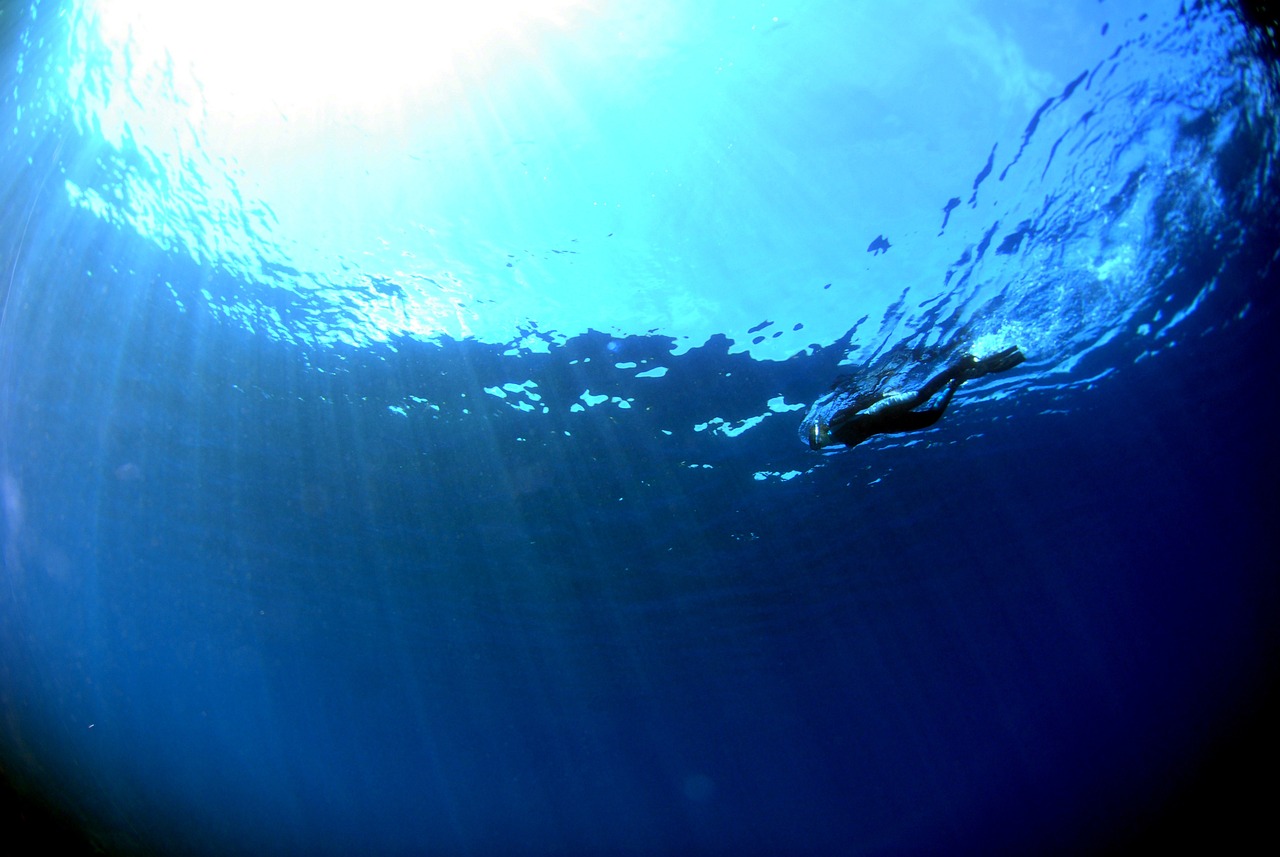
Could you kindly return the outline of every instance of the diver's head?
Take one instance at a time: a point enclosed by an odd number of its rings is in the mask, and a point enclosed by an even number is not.
[[[818,451],[829,445],[833,442],[828,426],[820,419],[815,419],[808,432],[808,441],[811,450]]]

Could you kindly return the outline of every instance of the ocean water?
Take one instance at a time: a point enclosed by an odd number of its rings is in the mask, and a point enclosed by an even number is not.
[[[1232,5],[1158,2],[714,3],[645,2],[473,3],[471,18],[440,7],[149,4],[39,1],[1,11],[0,410],[0,758],[15,825],[108,853],[397,854],[746,854],[1099,853],[1167,841],[1226,849],[1264,831],[1265,800],[1240,778],[1269,772],[1277,634],[1275,405],[1280,126],[1269,40]],[[938,426],[827,456],[810,453],[799,431],[808,410],[838,381],[911,387],[962,353],[1017,344],[1029,359],[1014,371],[965,384]]]

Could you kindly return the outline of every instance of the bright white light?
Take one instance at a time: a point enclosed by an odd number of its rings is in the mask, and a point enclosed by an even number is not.
[[[303,118],[312,113],[366,117],[393,110],[405,102],[445,97],[463,81],[484,71],[485,67],[525,48],[528,36],[546,27],[563,26],[591,0],[367,0],[359,4],[289,0],[220,0],[213,2],[162,0],[91,0],[100,35],[106,44],[127,47],[133,74],[173,75],[178,86],[188,75],[200,94],[191,100],[213,115],[232,115],[242,122],[264,116]]]

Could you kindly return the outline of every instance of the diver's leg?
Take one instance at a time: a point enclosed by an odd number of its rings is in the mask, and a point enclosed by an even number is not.
[[[964,380],[966,368],[972,365],[970,358],[965,357],[945,368],[926,382],[919,391],[919,402],[923,403],[928,401],[940,390],[949,383],[957,383]]]
[[[919,430],[930,427],[940,420],[963,379],[957,378],[951,382],[939,403],[934,407],[918,411],[912,411],[902,414],[895,419],[893,428],[888,430],[894,432],[903,432]]]
[[[969,354],[965,355],[944,369],[927,382],[920,392],[926,401],[945,385],[951,382],[960,382],[1011,369],[1025,361],[1025,356],[1016,345],[981,359]]]
[[[981,365],[981,361],[969,354],[965,354],[932,377],[920,390],[921,403],[926,402],[945,386],[949,384],[956,384],[985,373],[974,371]]]
[[[885,430],[894,433],[899,433],[915,431],[930,427],[940,420],[944,412],[943,408],[936,406],[924,410],[910,412],[901,416],[895,423],[892,428]]]

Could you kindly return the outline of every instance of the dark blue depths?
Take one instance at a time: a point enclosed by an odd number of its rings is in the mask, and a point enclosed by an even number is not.
[[[6,426],[3,755],[12,780],[42,789],[109,850],[287,853],[862,853],[1070,851],[1127,841],[1174,801],[1264,688],[1275,649],[1275,467],[1263,390],[1276,375],[1274,284],[1257,278],[1244,321],[1129,366],[1092,389],[1037,393],[949,412],[929,445],[859,449],[786,484],[751,480],[753,465],[785,470],[815,463],[781,416],[731,441],[680,427],[754,405],[762,388],[802,401],[832,377],[837,349],[780,364],[757,364],[716,342],[671,360],[667,377],[631,391],[603,359],[667,353],[668,341],[582,336],[552,354],[511,358],[473,343],[315,356],[235,331],[157,298],[113,299],[125,282],[85,285],[51,337],[34,310],[11,322],[13,342],[42,343],[44,358],[5,378]],[[552,413],[524,415],[481,391],[486,385],[534,377]],[[567,409],[584,387],[637,398],[632,412]],[[401,414],[387,408],[409,393],[453,404]],[[1262,245],[1225,275],[1255,278],[1270,252]],[[54,260],[45,275],[69,279],[84,260]],[[1089,359],[1131,359],[1120,346]],[[95,253],[117,252],[104,230]]]

